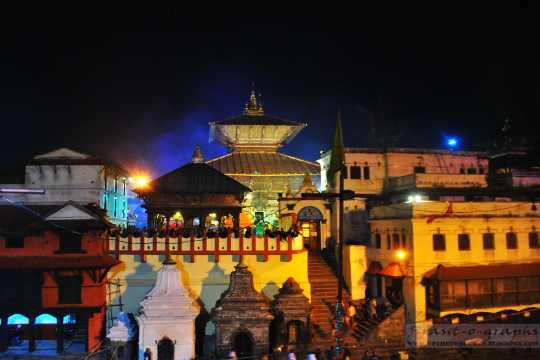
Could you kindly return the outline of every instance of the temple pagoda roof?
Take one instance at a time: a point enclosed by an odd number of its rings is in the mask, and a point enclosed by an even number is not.
[[[207,164],[223,173],[231,176],[238,175],[284,175],[288,176],[293,175],[303,175],[307,173],[311,175],[320,175],[320,164],[304,160],[281,153],[275,152],[257,151],[255,152],[233,152],[217,158],[207,161]]]
[[[307,125],[306,124],[293,121],[285,119],[278,117],[266,115],[253,115],[243,114],[241,115],[233,116],[223,120],[212,122],[209,124],[218,125],[265,125],[288,126],[297,126],[303,128]]]
[[[251,192],[251,189],[219,171],[215,168],[205,163],[200,152],[200,148],[197,146],[194,152],[193,161],[158,178],[150,182],[146,188],[135,190],[138,194],[154,193],[201,194],[201,193],[224,194],[239,194]]]
[[[244,109],[243,114],[212,122],[209,123],[210,127],[210,140],[218,142],[237,151],[241,151],[243,147],[263,146],[275,149],[291,141],[308,124],[293,121],[273,116],[266,115],[259,98],[255,95],[255,90],[252,90],[250,98]]]

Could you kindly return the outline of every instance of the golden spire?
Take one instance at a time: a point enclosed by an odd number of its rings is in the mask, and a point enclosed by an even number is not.
[[[255,89],[255,85],[256,84],[252,83],[252,88],[250,98],[244,109],[244,115],[253,116],[260,116],[264,115],[264,111],[261,103],[259,102],[258,101]]]
[[[200,145],[197,144],[195,147],[192,157],[192,163],[204,163],[204,158],[201,150]]]

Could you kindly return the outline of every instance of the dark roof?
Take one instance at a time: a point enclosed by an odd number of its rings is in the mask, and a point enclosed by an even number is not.
[[[424,276],[425,279],[438,280],[462,280],[485,279],[499,278],[516,277],[540,276],[540,263],[522,263],[520,264],[501,264],[489,265],[467,266],[446,266],[440,265],[433,269],[427,272]]]
[[[320,164],[304,160],[281,153],[275,152],[261,152],[233,152],[223,156],[207,161],[207,163],[223,173],[232,175],[241,174],[265,174],[301,175],[307,173],[311,175],[320,175]]]
[[[105,215],[103,210],[92,205],[83,206],[68,202],[68,203],[52,205],[22,205],[18,204],[0,205],[0,234],[17,233],[23,233],[46,229],[66,228],[71,229],[100,229],[105,228],[111,224],[105,219]],[[58,221],[45,221],[44,218],[68,205],[69,204],[75,206],[88,213],[97,217],[97,220],[76,220],[70,221],[66,220]]]
[[[304,127],[307,124],[293,121],[272,116],[264,115],[238,115],[223,120],[212,122],[209,124],[224,125],[273,125],[296,126],[300,126]]]
[[[140,194],[156,192],[165,193],[192,193],[237,194],[251,192],[251,189],[204,163],[189,163],[154,180],[148,185],[147,189],[139,189],[134,191]]]
[[[15,268],[36,269],[87,269],[106,268],[114,266],[121,262],[112,256],[76,256],[76,257],[61,255],[57,256],[6,256],[0,257],[0,269],[11,269]]]

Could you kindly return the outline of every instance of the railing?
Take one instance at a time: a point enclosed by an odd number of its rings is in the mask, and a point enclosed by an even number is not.
[[[196,237],[192,235],[186,238],[181,236],[149,237],[137,237],[129,235],[125,238],[119,235],[110,237],[107,246],[108,254],[118,257],[122,255],[139,255],[142,263],[146,261],[146,255],[186,255],[190,257],[190,262],[195,262],[195,255],[213,255],[217,264],[221,255],[256,255],[263,256],[263,261],[268,261],[268,255],[287,255],[287,261],[291,261],[293,254],[304,252],[302,236],[272,237],[266,235],[262,237],[256,237],[254,233],[249,239],[241,235],[237,237],[230,233],[225,237]]]
[[[388,189],[396,191],[417,188],[427,188],[431,187],[436,188],[453,188],[476,187],[485,187],[487,184],[485,175],[479,174],[429,174],[420,173],[416,174],[412,174],[396,177],[392,177],[388,179]]]

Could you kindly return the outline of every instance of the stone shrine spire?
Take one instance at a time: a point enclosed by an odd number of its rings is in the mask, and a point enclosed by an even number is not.
[[[257,99],[257,97],[254,83],[252,83],[252,88],[250,98],[244,109],[244,115],[253,116],[262,116],[264,115],[264,111],[261,103],[260,102],[260,93],[259,95],[259,99]]]
[[[144,352],[148,347],[154,355],[158,353],[158,345],[162,340],[174,342],[174,359],[193,359],[195,342],[194,333],[194,320],[197,314],[187,290],[182,285],[180,272],[171,257],[167,256],[162,267],[158,272],[156,282],[154,286],[141,303],[140,315],[136,317],[139,325],[139,349],[140,353]]]
[[[193,152],[192,159],[192,163],[204,163],[204,157],[203,155],[199,144],[197,144]]]

